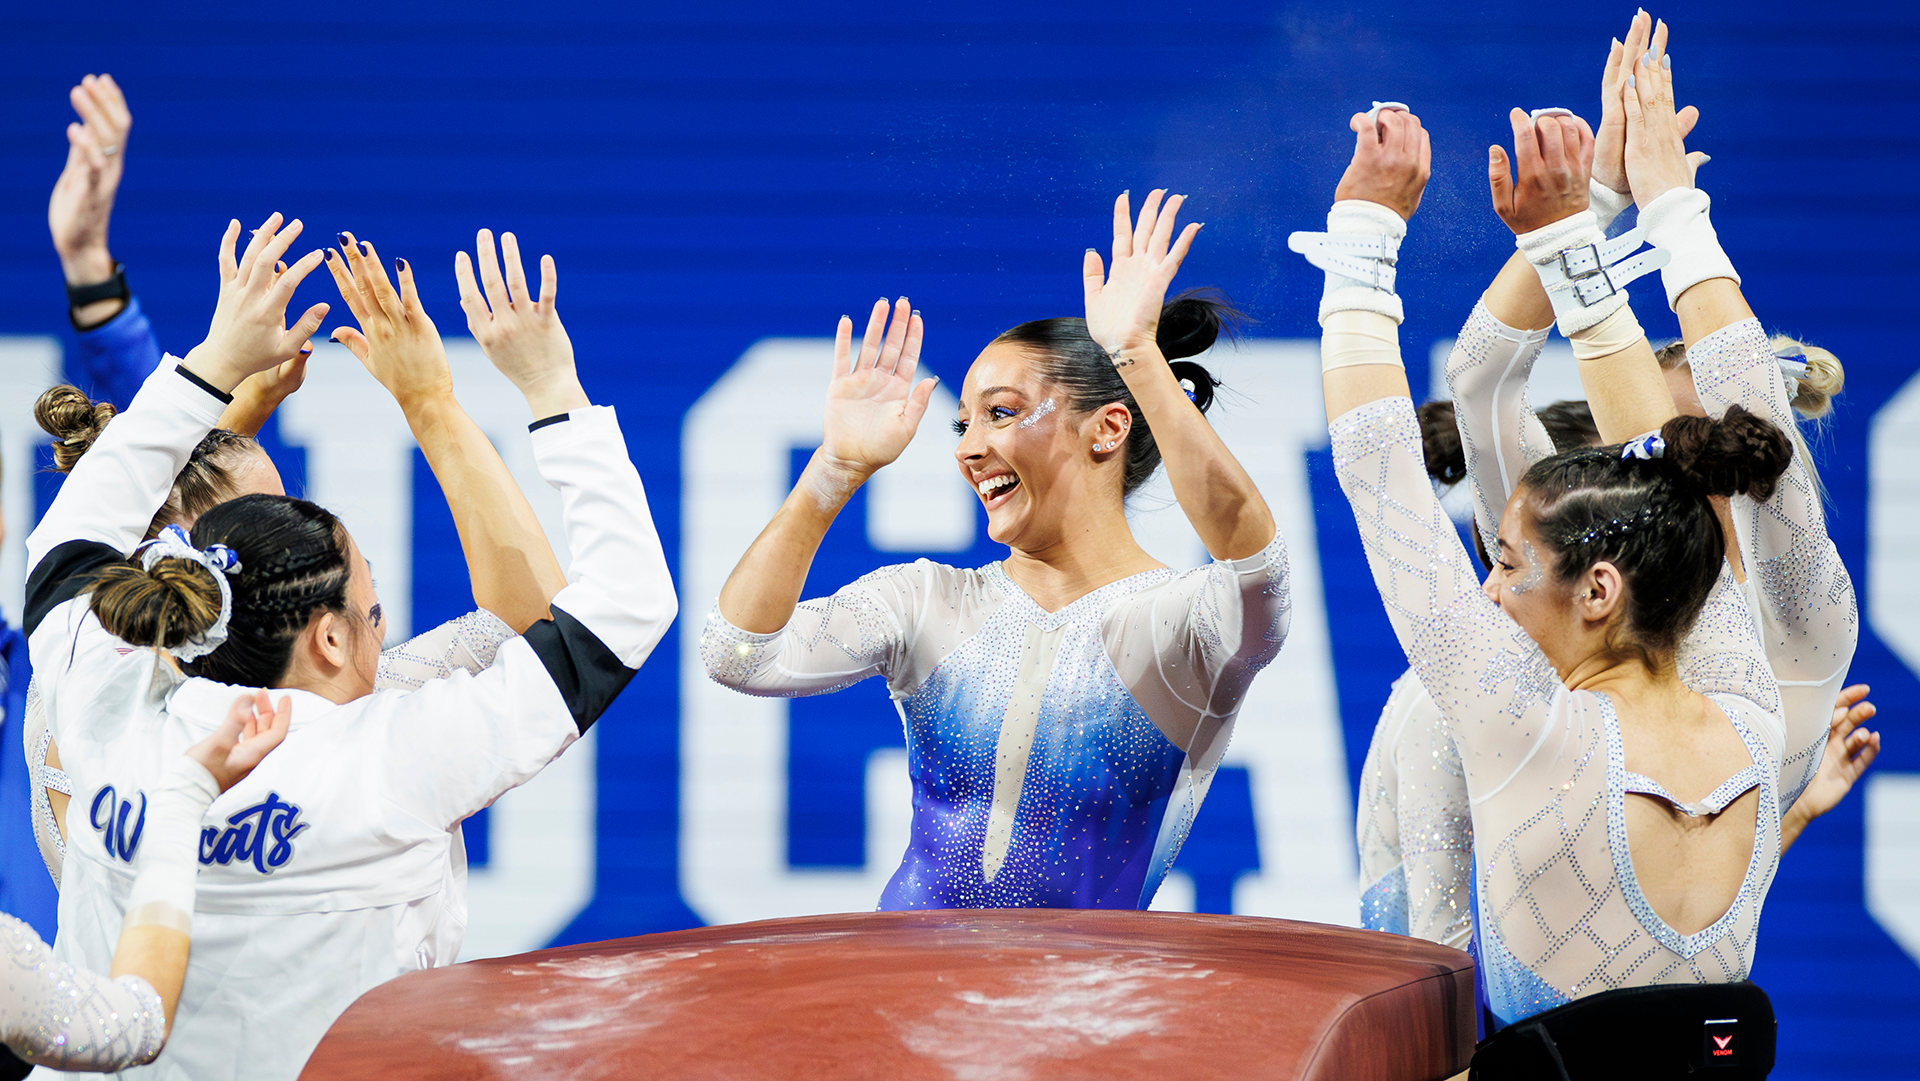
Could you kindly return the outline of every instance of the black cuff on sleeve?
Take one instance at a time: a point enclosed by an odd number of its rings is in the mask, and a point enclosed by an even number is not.
[[[602,641],[574,617],[557,607],[550,608],[552,619],[537,622],[525,632],[524,637],[540,659],[569,707],[580,732],[584,734],[634,676],[635,670],[625,666]]]
[[[97,541],[73,540],[55,546],[31,571],[26,590],[26,610],[24,614],[24,630],[30,636],[53,609],[76,596],[91,584],[94,573],[105,566],[122,561],[123,556],[111,546]]]
[[[530,433],[537,430],[566,421],[570,419],[570,413],[561,413],[534,421],[527,426]]]
[[[234,398],[230,393],[222,392],[206,381],[183,366],[176,366],[175,370],[181,375],[195,385],[216,398],[224,404],[231,404]]]

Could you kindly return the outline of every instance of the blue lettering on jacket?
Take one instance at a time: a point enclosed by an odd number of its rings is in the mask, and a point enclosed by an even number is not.
[[[90,825],[104,836],[105,847],[110,858],[116,857],[124,862],[133,863],[143,830],[147,799],[143,791],[138,792],[139,804],[138,814],[134,817],[132,801],[119,799],[113,786],[104,786],[98,792],[90,807]],[[127,830],[130,816],[134,819],[131,833]]]
[[[202,865],[241,863],[251,862],[259,873],[269,874],[289,861],[293,853],[292,842],[310,824],[298,822],[300,808],[281,799],[276,792],[270,792],[264,800],[229,816],[227,828],[205,827],[201,833],[198,858]]]

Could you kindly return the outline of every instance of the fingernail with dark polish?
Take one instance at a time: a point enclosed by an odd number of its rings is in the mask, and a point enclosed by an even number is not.
[[[360,242],[360,246],[364,254],[370,258],[373,254],[373,250],[370,242]]]
[[[397,273],[404,273],[408,271],[408,265],[405,259],[396,257],[395,264]]]
[[[344,249],[349,246],[351,242],[348,236],[344,231],[337,234],[337,241],[340,247]]]

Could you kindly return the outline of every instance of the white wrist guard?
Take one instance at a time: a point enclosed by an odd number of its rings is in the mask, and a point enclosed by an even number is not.
[[[1593,211],[1587,210],[1516,237],[1517,247],[1533,265],[1549,297],[1562,335],[1570,336],[1603,321],[1627,304],[1626,284],[1665,264],[1670,255],[1656,248],[1630,258],[1626,257],[1640,246],[1645,235],[1644,225],[1611,241],[1604,238]]]
[[[1598,226],[1604,233],[1627,207],[1633,204],[1631,193],[1619,193],[1596,180],[1590,178],[1589,189],[1589,198],[1590,208],[1596,215]]]
[[[1674,188],[1661,195],[1641,211],[1638,228],[1646,232],[1649,242],[1670,254],[1670,260],[1661,272],[1670,308],[1675,306],[1680,296],[1695,284],[1715,278],[1728,278],[1738,285],[1741,280],[1721,246],[1710,220],[1710,197],[1698,188]]]
[[[207,809],[220,792],[214,778],[202,765],[184,754],[174,759],[162,774],[149,797],[137,872],[123,921],[123,929],[145,925],[167,926],[191,935],[201,828]]]
[[[1303,255],[1311,264],[1327,272],[1319,316],[1322,326],[1333,312],[1347,310],[1372,311],[1389,317],[1396,325],[1404,320],[1403,306],[1395,291],[1397,255],[1407,224],[1398,213],[1381,204],[1362,200],[1339,200],[1330,208],[1326,233],[1296,232],[1289,236],[1288,248]]]

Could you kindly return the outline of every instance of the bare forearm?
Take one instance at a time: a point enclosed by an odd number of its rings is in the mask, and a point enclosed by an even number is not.
[[[529,503],[492,444],[455,399],[446,398],[410,405],[406,411],[413,432],[448,501],[470,573],[475,603],[520,632],[548,616],[551,600],[566,584],[565,576]]]
[[[1781,842],[1780,849],[1782,856],[1787,852],[1811,821],[1813,816],[1804,810],[1801,802],[1797,802],[1784,817],[1781,823]]]
[[[1681,294],[1675,307],[1685,341],[1689,346],[1730,325],[1753,317],[1753,312],[1746,302],[1738,284],[1729,278],[1712,278],[1694,285]]]
[[[1208,551],[1216,559],[1239,559],[1259,553],[1273,538],[1276,528],[1271,512],[1248,474],[1186,394],[1157,349],[1126,353],[1135,361],[1121,369],[1159,449],[1175,496]]]
[[[719,611],[732,625],[752,633],[771,634],[785,627],[799,601],[812,562],[828,528],[865,478],[827,462],[823,452],[817,451],[777,513],[745,553],[726,582],[718,598]]]
[[[1678,414],[1663,374],[1650,346],[1643,336],[1624,349],[1600,358],[1579,360],[1578,369],[1601,440],[1608,444],[1624,442],[1659,428]]]
[[[190,954],[190,936],[172,927],[147,924],[128,928],[122,931],[114,954],[110,971],[111,979],[130,974],[142,977],[161,998],[168,1028],[172,1025]]]
[[[1554,315],[1552,306],[1538,275],[1523,253],[1516,250],[1498,273],[1484,295],[1483,300],[1488,312],[1505,325],[1522,330],[1541,330],[1554,325]]]

